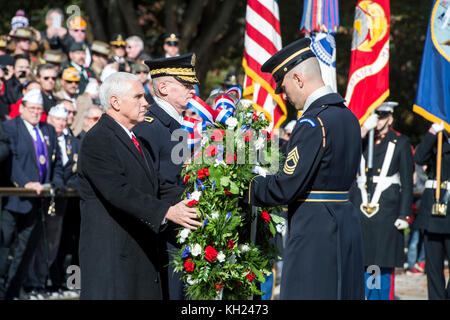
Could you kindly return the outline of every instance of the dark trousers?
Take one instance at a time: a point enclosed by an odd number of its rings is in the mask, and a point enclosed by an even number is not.
[[[1,223],[2,229],[2,236],[0,248],[0,299],[10,299],[19,296],[21,286],[27,275],[27,268],[31,260],[42,231],[39,218],[39,209],[36,205],[28,214],[21,214],[5,210],[2,213],[2,219]],[[10,262],[8,257],[11,254],[13,258]]]
[[[449,280],[446,286],[444,271],[444,263],[445,257],[450,258],[450,234],[441,234],[425,232],[425,252],[426,270],[428,286],[428,296],[430,300],[441,300],[450,299],[450,293]]]

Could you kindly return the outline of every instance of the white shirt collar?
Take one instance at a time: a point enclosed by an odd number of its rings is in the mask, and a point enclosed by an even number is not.
[[[183,116],[178,113],[178,112],[171,104],[164,100],[156,96],[153,97],[155,101],[166,113],[180,124],[182,124],[183,120]]]
[[[328,95],[326,94],[334,93],[333,89],[329,86],[327,85],[315,90],[311,95],[309,95],[305,102],[304,109],[303,107],[302,113],[305,113],[306,111],[312,103],[323,96]]]
[[[119,122],[118,121],[114,119],[114,121],[116,121],[116,123],[120,125],[130,138],[131,140],[132,138],[132,137],[134,134],[123,125]]]

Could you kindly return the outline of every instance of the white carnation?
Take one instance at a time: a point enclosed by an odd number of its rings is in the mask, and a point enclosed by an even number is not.
[[[183,243],[184,243],[186,239],[189,235],[191,231],[190,229],[186,228],[184,228],[180,233],[180,242]]]
[[[194,285],[198,283],[198,279],[192,279],[191,275],[188,275],[187,279],[187,283],[190,285]]]
[[[262,149],[264,145],[264,138],[260,137],[255,141],[255,149],[258,150]]]
[[[238,123],[238,121],[235,117],[231,117],[227,119],[225,123],[228,127],[229,129],[234,130]]]
[[[201,194],[201,192],[199,191],[195,191],[193,192],[192,192],[189,199],[199,201]]]
[[[209,139],[206,135],[204,136],[203,137],[201,141],[201,146],[203,147],[208,143]]]
[[[219,213],[216,211],[212,213],[211,218],[213,219],[217,219],[219,217]]]
[[[202,252],[202,248],[199,244],[195,244],[192,248],[191,252],[192,256],[196,257],[197,256],[201,254]]]
[[[222,263],[223,262],[224,262],[226,257],[224,253],[221,251],[217,254],[217,260]]]
[[[246,252],[250,250],[249,246],[245,244],[240,244],[242,245],[238,245],[240,246],[238,247],[241,252]]]

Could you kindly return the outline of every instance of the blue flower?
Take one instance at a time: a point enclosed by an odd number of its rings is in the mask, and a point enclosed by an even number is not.
[[[190,199],[190,193],[187,193],[187,199]]]
[[[212,188],[214,192],[215,190],[216,183],[215,180],[213,180],[212,184]]]
[[[198,184],[201,188],[203,192],[205,188],[205,186],[198,178],[197,180]],[[197,183],[195,184],[198,191],[199,191],[198,188]]]
[[[205,218],[204,223],[205,226],[208,225],[209,222],[207,218],[206,220]]]
[[[190,249],[189,246],[185,246],[185,248],[182,254],[182,258],[184,258],[188,257],[189,253],[190,253]]]
[[[230,211],[227,215],[226,220],[227,221],[228,221],[232,214]]]

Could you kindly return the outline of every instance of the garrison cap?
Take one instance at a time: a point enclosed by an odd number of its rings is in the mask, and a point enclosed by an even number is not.
[[[302,38],[290,44],[283,48],[274,55],[262,65],[261,70],[263,72],[271,73],[276,83],[276,88],[275,93],[280,93],[281,85],[283,81],[285,74],[297,65],[309,58],[317,56],[313,52],[310,47],[311,41],[309,38]]]
[[[154,59],[145,61],[145,63],[149,68],[151,77],[155,78],[163,76],[171,76],[184,83],[191,84],[198,84],[199,82],[196,76],[195,63],[196,57],[195,53],[189,53],[177,57],[161,58]]]
[[[180,36],[179,34],[171,33],[167,33],[163,35],[164,43],[168,43],[166,44],[177,46],[179,42],[180,38]]]
[[[86,49],[86,44],[83,42],[73,42],[70,46],[69,52],[79,51],[85,51]]]

